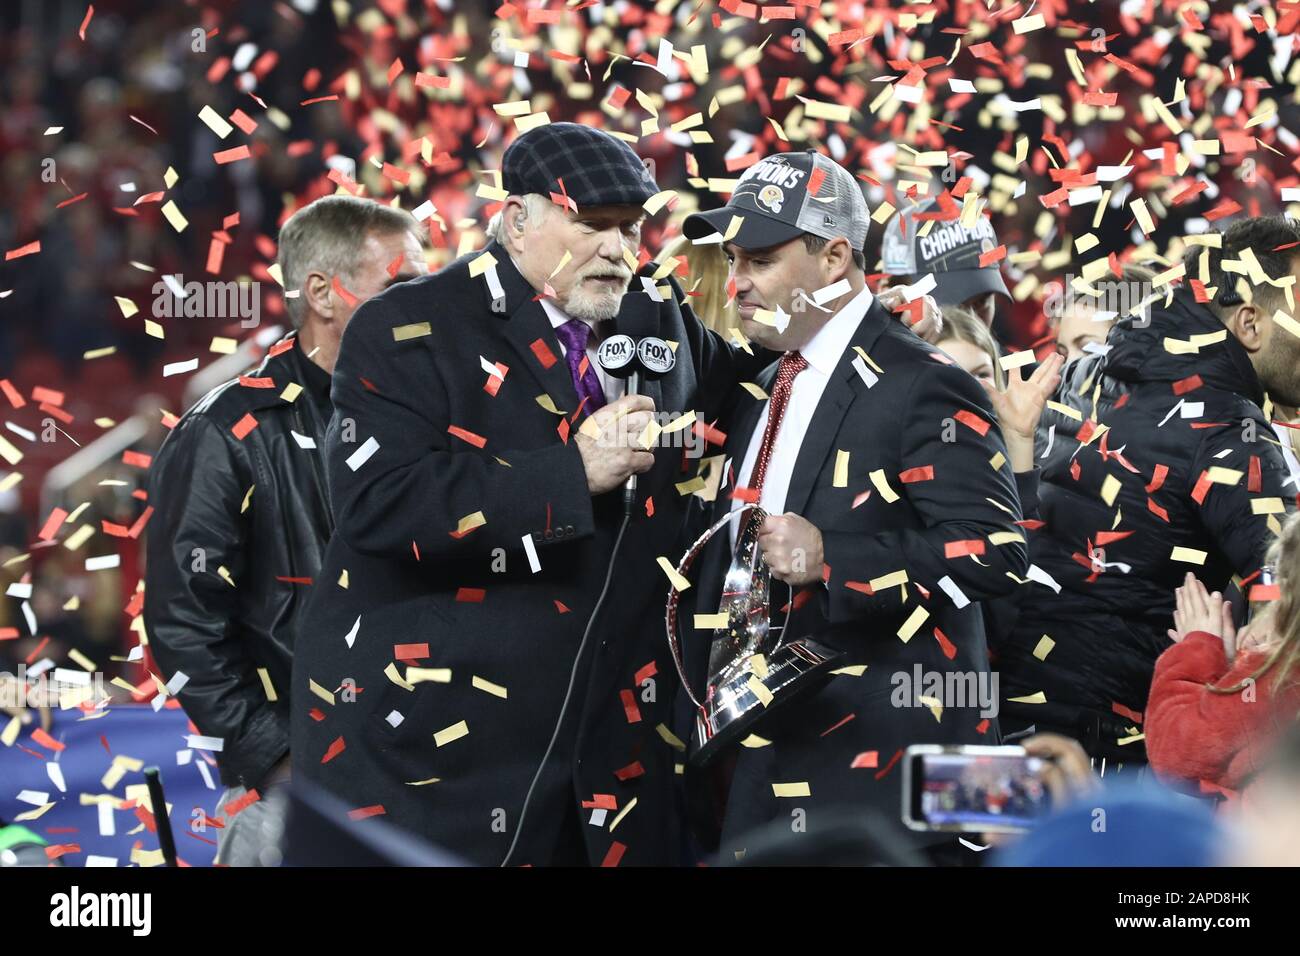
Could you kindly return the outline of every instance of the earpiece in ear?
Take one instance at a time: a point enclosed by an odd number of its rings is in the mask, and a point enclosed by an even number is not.
[[[514,220],[514,227],[516,232],[523,233],[523,228],[524,216],[520,215],[517,215]]]

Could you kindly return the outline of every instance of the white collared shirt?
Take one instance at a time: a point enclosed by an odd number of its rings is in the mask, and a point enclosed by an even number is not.
[[[827,384],[873,300],[871,291],[865,287],[860,293],[840,308],[800,351],[809,364],[794,380],[789,400],[774,442],[759,501],[760,506],[770,514],[782,514],[796,461],[805,435]],[[737,473],[736,486],[747,489],[766,427],[771,400],[765,405],[753,432],[743,461]],[[744,502],[733,499],[732,510],[742,507]],[[734,542],[735,528],[733,523],[732,538]]]
[[[586,352],[592,368],[596,371],[608,403],[612,403],[623,395],[625,387],[625,381],[607,374],[597,359],[598,337],[594,322],[583,320],[592,331],[589,337]],[[551,323],[553,329],[557,329],[570,321],[571,317],[552,302],[550,298],[541,298],[541,303]],[[567,348],[562,338],[559,343],[561,350],[561,358],[567,357]]]

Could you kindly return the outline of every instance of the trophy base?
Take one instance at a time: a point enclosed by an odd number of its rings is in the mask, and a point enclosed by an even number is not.
[[[696,716],[696,749],[688,761],[694,767],[707,766],[728,746],[741,740],[766,713],[820,687],[844,656],[843,652],[831,649],[809,637],[781,645],[767,660],[767,675],[761,678],[752,670],[747,661],[740,672],[723,683],[712,687],[705,708]],[[767,693],[759,692],[750,683],[751,679]]]

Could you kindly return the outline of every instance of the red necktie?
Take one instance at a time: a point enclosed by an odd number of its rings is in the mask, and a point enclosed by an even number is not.
[[[798,374],[808,367],[807,360],[798,352],[786,352],[780,360],[774,384],[769,401],[768,416],[760,447],[748,484],[749,489],[757,492],[761,490],[773,449],[791,393],[794,380]]]

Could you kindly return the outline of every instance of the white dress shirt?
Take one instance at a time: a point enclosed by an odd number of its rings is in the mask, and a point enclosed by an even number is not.
[[[871,291],[865,287],[860,293],[840,308],[800,351],[809,364],[793,381],[790,397],[772,449],[759,499],[760,506],[770,514],[782,514],[796,461],[805,435],[827,384],[873,300]],[[769,416],[770,399],[765,405],[752,435],[743,461],[737,473],[736,487],[748,488]],[[745,503],[733,498],[732,511],[742,507]],[[735,526],[733,522],[731,540],[735,541]]]
[[[608,403],[612,403],[623,395],[625,387],[625,381],[607,374],[597,359],[597,349],[599,342],[594,322],[583,320],[592,331],[588,341],[586,352],[592,368],[595,370],[601,384]],[[550,298],[541,298],[541,302],[554,330],[570,321],[571,317],[552,302]],[[560,343],[561,358],[567,357],[567,348],[561,338]]]

